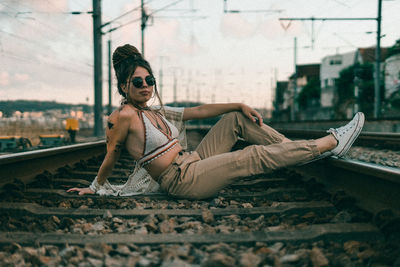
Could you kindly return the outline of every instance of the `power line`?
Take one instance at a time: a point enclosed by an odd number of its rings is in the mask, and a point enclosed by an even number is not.
[[[1,51],[1,54],[6,57],[17,59],[21,61],[26,61],[26,62],[38,64],[42,65],[46,65],[68,72],[85,76],[92,76],[92,74],[67,68],[63,66],[61,66],[51,63],[43,63],[39,61],[35,60],[30,57],[24,57],[19,54],[16,54],[10,51],[6,51],[5,50]]]
[[[142,6],[137,6],[139,7],[136,7],[128,11],[113,19],[101,25],[102,28],[123,17],[135,11],[140,9],[141,7]],[[148,4],[154,1],[155,0],[149,0],[149,1],[145,3],[143,3],[147,5]]]
[[[47,51],[51,49],[50,47],[43,44],[32,39],[30,39],[17,35],[16,34],[7,32],[0,29],[0,33],[1,32],[8,35],[12,37],[26,42],[30,44],[30,45],[35,44],[37,48],[38,47],[42,48],[42,49]],[[77,64],[77,63],[81,64],[81,66],[89,67],[93,67],[94,66],[89,63],[80,61],[73,60],[75,61],[70,62],[72,61],[62,60],[67,64]],[[48,57],[47,55],[46,57]]]
[[[17,19],[9,14],[5,14],[12,18],[20,24],[22,24],[28,27],[33,27],[39,31],[35,32],[35,33],[40,32],[47,40],[48,38],[48,34],[44,35],[43,33],[43,29],[47,29],[57,34],[57,38],[54,37],[54,33],[53,36],[52,41],[58,39],[64,39],[66,44],[71,44],[71,39],[67,38],[60,29],[55,28],[51,25],[43,22],[38,19],[37,17],[35,18],[32,17],[33,21],[34,21],[38,24],[45,26],[46,27],[37,26],[34,24],[28,24]],[[0,3],[1,4],[7,8],[13,10],[17,12],[19,12],[19,10],[15,9],[15,8],[3,3]]]
[[[103,33],[104,34],[114,31],[121,28],[138,21],[142,20],[142,18],[138,18],[133,20],[132,20],[120,25],[117,27],[112,28],[109,30]],[[182,0],[178,0],[174,2],[154,11],[148,14],[145,15],[148,17],[149,17],[154,14],[167,8],[174,5],[179,4],[177,3],[184,1]]]

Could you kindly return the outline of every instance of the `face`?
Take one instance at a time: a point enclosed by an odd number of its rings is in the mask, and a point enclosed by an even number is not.
[[[134,73],[123,87],[124,92],[128,94],[129,100],[141,106],[146,106],[146,102],[150,100],[152,96],[154,88],[151,77],[147,69],[139,66],[136,69]]]

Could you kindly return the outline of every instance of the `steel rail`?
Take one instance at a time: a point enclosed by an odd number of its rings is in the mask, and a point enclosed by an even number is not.
[[[50,172],[66,165],[71,164],[103,154],[106,150],[105,140],[92,142],[45,149],[4,155],[0,156],[0,186],[13,181],[9,179],[18,179],[25,183],[28,183],[33,180],[35,176],[46,170]]]
[[[319,182],[323,183],[327,187],[328,191],[335,192],[342,190],[357,200],[357,204],[362,208],[372,213],[376,213],[385,209],[390,209],[400,216],[400,169],[378,165],[377,164],[361,162],[359,161],[332,157],[328,159],[319,161],[299,167],[293,168],[305,176],[314,178]]]
[[[355,144],[361,145],[374,146],[390,146],[390,148],[400,148],[400,133],[391,133],[369,132],[362,132],[358,138]],[[307,139],[314,138],[319,138],[324,136],[327,134],[326,131],[315,130],[289,129],[284,129],[276,128],[277,131],[281,133],[290,138],[303,138]]]

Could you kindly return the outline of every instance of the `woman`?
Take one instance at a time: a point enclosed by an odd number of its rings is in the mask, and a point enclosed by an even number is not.
[[[352,121],[341,128],[327,130],[330,134],[322,138],[314,140],[291,141],[270,127],[264,124],[259,113],[245,104],[234,103],[230,104],[209,104],[188,108],[173,108],[163,107],[157,91],[155,80],[150,65],[132,45],[117,47],[113,55],[113,63],[118,83],[119,92],[125,99],[120,108],[110,115],[106,131],[107,143],[107,153],[91,188],[71,188],[68,192],[78,191],[80,195],[96,193],[106,181],[119,157],[123,146],[145,171],[171,196],[198,199],[210,197],[240,177],[270,172],[279,168],[305,163],[333,155],[342,156],[346,153],[361,131],[364,121],[364,115],[358,112]],[[183,152],[178,130],[168,119],[180,123],[187,120],[200,119],[218,116],[225,114],[209,132],[193,153]],[[254,144],[238,151],[230,152],[239,136]],[[161,108],[149,108],[148,103],[154,95],[157,96],[161,104]]]

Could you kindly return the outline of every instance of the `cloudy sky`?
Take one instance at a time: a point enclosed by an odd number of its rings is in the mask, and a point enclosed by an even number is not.
[[[241,13],[224,13],[224,0],[146,0],[145,4],[147,12],[152,14],[145,32],[145,57],[150,61],[160,84],[159,72],[163,70],[162,93],[164,103],[172,101],[174,84],[177,90],[177,100],[212,102],[244,102],[256,107],[270,107],[275,79],[286,80],[294,70],[294,38],[297,37],[297,64],[319,63],[325,56],[354,50],[358,47],[373,47],[376,42],[376,21],[317,21],[313,24],[309,21],[280,22],[278,18],[297,17],[355,17],[372,18],[377,16],[377,0],[226,0],[227,10],[239,10]],[[90,14],[72,15],[67,13],[73,11],[91,11],[92,0],[1,0],[0,5],[0,100],[30,99],[35,100],[52,100],[69,103],[93,103],[93,64],[92,19]],[[120,28],[103,36],[103,74],[104,80],[103,91],[104,103],[108,102],[107,57],[107,40],[111,38],[113,49],[128,42],[140,48],[141,40],[139,13],[140,0],[102,0],[102,22],[114,21],[110,26]],[[400,0],[383,1],[382,46],[391,46],[400,36],[398,28],[400,21]],[[112,104],[118,105],[120,99],[113,78]],[[129,11],[133,11],[118,19],[114,19]]]

